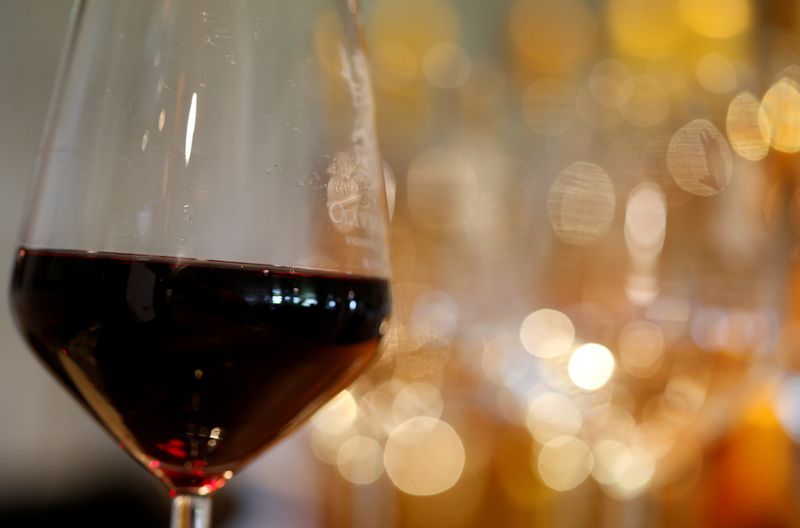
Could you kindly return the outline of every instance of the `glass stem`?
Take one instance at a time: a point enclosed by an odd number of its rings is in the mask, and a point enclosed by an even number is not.
[[[172,500],[171,528],[211,528],[211,509],[212,505],[210,497],[187,494],[185,495],[179,495]]]

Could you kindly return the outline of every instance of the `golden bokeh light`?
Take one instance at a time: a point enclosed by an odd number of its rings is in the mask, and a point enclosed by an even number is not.
[[[639,184],[631,191],[626,208],[625,225],[625,238],[629,252],[637,259],[654,259],[662,249],[666,234],[667,208],[666,200],[661,189],[657,184],[650,182],[644,182]]]
[[[681,44],[686,34],[686,28],[679,15],[676,3],[672,0],[609,0],[607,7],[608,28],[614,42],[622,51],[638,57],[647,58],[658,58],[670,54]]]
[[[397,394],[406,387],[405,383],[397,379],[390,379],[379,384],[364,394],[360,399],[360,407],[362,412],[368,419],[367,424],[369,428],[368,434],[373,437],[381,439],[386,438],[400,422],[395,421],[392,411]]]
[[[710,92],[718,94],[724,94],[729,93],[736,89],[738,82],[737,73],[735,67],[727,57],[719,53],[713,52],[705,55],[698,60],[695,70],[696,77],[701,86]]]
[[[712,196],[727,188],[732,176],[732,155],[730,145],[718,129],[707,119],[695,119],[678,130],[673,136],[670,142],[667,157],[668,168],[676,183],[687,192],[700,196]]]
[[[571,399],[562,394],[554,392],[549,392],[537,396],[530,404],[526,421],[527,427],[534,439],[542,445],[559,436],[574,436],[579,432],[583,424],[583,417],[579,409]]]
[[[465,453],[462,441],[456,431],[446,422],[429,417],[415,417],[395,427],[386,443],[384,454],[384,464],[388,475],[397,488],[408,494],[422,496],[433,495],[444,492],[457,483],[464,469]]]
[[[658,125],[666,119],[669,113],[669,99],[663,87],[655,78],[642,74],[629,77],[620,87],[618,97],[618,103],[622,114],[625,120],[636,127],[646,128]]]
[[[534,312],[525,317],[519,331],[520,340],[526,350],[532,355],[543,358],[556,358],[569,352],[574,342],[575,330],[573,324],[565,314],[556,310],[548,309],[542,309]]]
[[[741,33],[750,27],[752,20],[751,0],[679,0],[678,5],[680,13],[686,25],[698,34],[708,37],[722,39],[733,37]]]
[[[397,423],[401,423],[416,416],[425,416],[433,418],[440,418],[442,414],[444,405],[442,396],[438,388],[428,383],[419,382],[408,385],[402,388],[396,395],[392,404],[392,416]]]
[[[539,475],[544,484],[556,491],[566,491],[575,488],[584,482],[591,472],[593,464],[593,457],[590,449],[584,442],[574,437],[565,435],[555,438],[544,445],[539,452],[537,457],[534,453],[536,467]]]
[[[619,353],[622,366],[625,371],[637,377],[648,377],[654,374],[662,364],[664,356],[665,339],[662,330],[656,325],[647,321],[634,321],[626,326],[620,334],[619,345]]]
[[[602,440],[596,444],[592,450],[594,462],[592,469],[592,475],[595,480],[602,484],[608,485],[616,483],[622,474],[629,470],[633,460],[630,450],[624,443],[614,440]]]
[[[601,388],[611,379],[615,369],[615,359],[607,347],[595,343],[587,343],[577,348],[570,357],[568,365],[568,373],[571,381],[578,387],[584,390],[591,391]]]
[[[663,403],[669,408],[667,412],[674,412],[680,419],[698,411],[702,406],[706,398],[707,392],[706,386],[708,382],[688,374],[673,376],[669,381],[664,391]]]
[[[333,434],[327,433],[315,427],[312,427],[310,443],[312,451],[318,460],[330,465],[336,465],[338,460],[338,454],[341,446],[351,438],[358,434],[354,427],[349,428],[339,433]]]
[[[562,241],[572,244],[591,244],[603,237],[609,229],[613,221],[616,202],[612,181],[603,168],[595,164],[586,162],[575,162],[564,169],[553,183],[549,191],[547,203],[548,216],[555,233]]]
[[[427,80],[436,87],[444,89],[455,89],[466,83],[470,76],[472,69],[472,62],[470,56],[463,47],[455,43],[445,42],[433,46],[425,53],[422,63],[422,70]]]
[[[795,81],[787,77],[783,77],[771,86],[762,99],[761,108],[764,114],[764,122],[767,126],[767,132],[763,136],[770,137],[773,148],[782,152],[792,153],[800,151],[800,89]]]
[[[406,0],[402,2],[396,2],[389,0],[379,0],[371,10],[366,26],[374,37],[373,41],[377,43],[401,43],[408,48],[414,57],[417,64],[421,64],[424,54],[432,47],[443,42],[457,42],[460,32],[460,20],[457,12],[448,0]]]
[[[582,0],[561,0],[557,2],[546,0],[515,0],[509,13],[509,25],[512,38],[518,53],[530,69],[544,73],[563,73],[576,67],[591,51],[596,39],[597,25],[592,12]]]
[[[608,129],[617,125],[622,121],[621,106],[625,101],[621,91],[623,86],[630,77],[630,72],[624,64],[614,59],[606,59],[596,64],[588,81],[578,91],[575,102],[577,111],[581,118],[592,127],[600,129]]]
[[[558,79],[548,78],[531,83],[524,96],[522,105],[523,115],[527,124],[536,132],[549,136],[557,136],[567,131],[574,122],[576,118],[575,92],[571,85]]]
[[[589,81],[589,86],[592,96],[600,103],[608,107],[617,107],[620,102],[620,92],[624,83],[631,77],[630,70],[620,61],[613,59],[606,59],[596,64],[592,71]]]
[[[736,95],[729,105],[726,122],[727,135],[734,150],[743,158],[750,161],[757,161],[762,159],[768,154],[770,143],[770,127],[766,117],[766,113],[758,100],[752,93],[745,91]]]
[[[419,63],[411,47],[402,42],[388,41],[376,46],[371,58],[372,74],[376,85],[383,89],[391,91],[405,88],[417,79],[419,71]]]
[[[337,434],[342,432],[349,428],[357,418],[358,412],[358,407],[352,395],[348,390],[344,390],[324,406],[313,416],[311,420],[314,427],[328,434]]]
[[[656,470],[656,460],[649,451],[636,447],[629,449],[629,456],[618,460],[615,468],[615,481],[606,489],[613,497],[624,500],[630,499],[642,493],[652,481]]]
[[[383,474],[383,450],[381,445],[374,439],[364,436],[354,436],[343,443],[337,454],[336,464],[339,472],[345,480],[358,485],[368,485],[377,480]]]

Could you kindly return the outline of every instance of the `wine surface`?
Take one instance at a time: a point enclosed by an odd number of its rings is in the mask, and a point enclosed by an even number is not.
[[[390,298],[387,280],[257,265],[131,255],[24,249],[19,250],[12,280],[11,300],[18,324],[32,348],[62,382],[120,442],[138,460],[173,489],[212,491],[224,483],[232,473],[353,381],[375,354],[384,320],[389,314]]]

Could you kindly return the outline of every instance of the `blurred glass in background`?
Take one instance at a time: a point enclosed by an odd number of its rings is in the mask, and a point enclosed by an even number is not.
[[[364,0],[362,4],[390,200],[395,314],[380,361],[350,389],[344,391],[290,441],[271,452],[220,493],[220,526],[556,526],[797,526],[799,522],[795,442],[800,440],[800,381],[796,337],[800,332],[800,277],[795,264],[800,208],[797,190],[800,131],[800,2],[735,0]],[[5,424],[0,455],[6,477],[0,484],[0,519],[30,519],[65,510],[90,524],[98,494],[119,488],[119,502],[137,502],[155,519],[167,517],[157,489],[125,459],[38,368],[17,339],[4,306],[0,315],[0,403]],[[2,272],[8,274],[20,201],[54,72],[68,7],[62,1],[16,1],[0,5],[0,36],[8,52],[0,55],[0,150],[3,154]],[[318,17],[316,51],[323,64],[331,50],[332,19]],[[43,485],[49,491],[41,503],[30,502]]]

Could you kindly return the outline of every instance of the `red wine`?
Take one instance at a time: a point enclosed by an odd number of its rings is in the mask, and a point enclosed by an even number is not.
[[[34,350],[69,390],[98,418],[131,454],[174,489],[210,491],[220,486],[236,469],[313,412],[360,373],[375,353],[390,302],[387,280],[257,265],[116,254],[20,249],[13,274],[11,299],[20,329]]]

